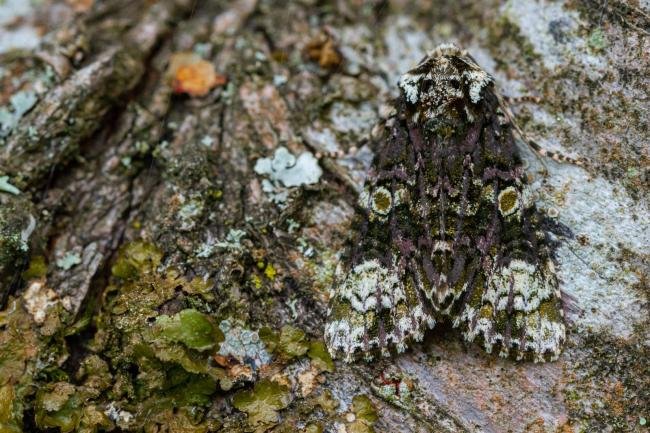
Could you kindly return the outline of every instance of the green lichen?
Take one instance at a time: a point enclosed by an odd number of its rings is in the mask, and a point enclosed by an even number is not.
[[[292,359],[304,355],[309,349],[309,345],[305,333],[299,329],[288,325],[282,327],[278,344],[278,351],[285,359]]]
[[[7,384],[0,387],[0,432],[5,433],[22,433],[21,422],[21,413],[20,404],[15,395],[14,386]]]
[[[54,428],[58,427],[62,433],[70,432],[77,428],[80,423],[82,402],[76,392],[75,386],[66,382],[57,382],[59,383],[50,384],[38,392],[35,405],[36,417],[36,424],[41,428]]]
[[[110,388],[94,393],[104,399],[109,396],[112,400],[112,419],[122,429],[138,430],[150,425],[174,425],[179,429],[187,428],[191,431],[206,431],[208,427],[205,413],[225,374],[222,369],[214,365],[213,356],[217,354],[224,336],[209,313],[214,296],[209,281],[197,277],[189,282],[174,268],[161,269],[162,252],[154,245],[141,240],[123,245],[112,269],[113,280],[104,293],[104,304],[95,321],[96,333],[89,346],[92,354],[82,362],[80,373],[88,381],[99,384],[110,383]],[[107,360],[114,377],[109,381],[104,366],[97,359],[98,355]]]
[[[36,425],[40,428],[58,428],[61,433],[74,431],[81,433],[95,433],[99,431],[109,431],[114,428],[114,424],[99,406],[87,403],[88,399],[94,396],[92,388],[73,385],[67,382],[57,382],[48,384],[37,392],[34,408]]]
[[[159,265],[162,258],[162,254],[156,246],[150,243],[143,241],[136,241],[126,244],[121,248],[117,259],[111,270],[113,276],[124,279],[133,278],[152,271]]]
[[[322,424],[318,423],[310,423],[305,427],[304,432],[305,433],[322,433],[324,432],[324,428]]]
[[[194,309],[185,309],[172,316],[162,315],[156,319],[156,324],[159,329],[161,337],[169,341],[182,343],[189,348],[199,351],[205,351],[213,348],[224,339],[223,333],[219,329],[208,316]]]
[[[333,372],[335,367],[332,359],[323,341],[311,341],[309,348],[308,355],[312,363],[315,367],[321,371]]]
[[[369,397],[365,395],[358,395],[353,398],[352,405],[352,413],[355,415],[353,421],[349,424],[347,429],[349,433],[374,433],[373,425],[378,421],[378,416],[373,404]]]
[[[59,368],[68,355],[63,341],[59,308],[47,310],[48,322],[53,326],[38,326],[32,317],[26,310],[22,299],[10,297],[5,310],[0,312],[0,431],[14,432],[21,431],[23,424],[23,415],[37,388],[35,385],[37,376],[47,380],[54,380],[65,375]]]
[[[278,423],[279,419],[278,411],[287,407],[291,400],[291,395],[287,387],[284,386],[268,379],[263,379],[256,383],[253,390],[247,391],[242,391],[236,394],[233,399],[233,406],[247,414],[248,425],[256,432],[264,432]]]
[[[607,46],[607,42],[605,34],[601,28],[595,28],[590,34],[587,40],[588,46],[593,50],[597,52],[604,50]]]
[[[36,278],[40,278],[46,275],[47,271],[47,265],[44,256],[39,255],[33,257],[30,261],[27,269],[23,272],[22,277],[24,280],[28,280]]]
[[[310,347],[310,345],[305,333],[301,330],[286,324],[281,330],[279,334],[266,327],[260,329],[259,334],[260,338],[267,346],[268,350],[278,355],[284,361],[288,361],[306,354]]]

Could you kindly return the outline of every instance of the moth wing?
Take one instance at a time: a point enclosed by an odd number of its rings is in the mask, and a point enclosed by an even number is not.
[[[514,259],[509,263],[497,268],[490,275],[480,278],[472,291],[467,293],[468,299],[453,325],[463,327],[463,334],[468,341],[480,340],[489,354],[497,346],[500,350],[500,355],[506,357],[512,355],[519,359],[532,358],[536,361],[557,359],[566,333],[563,317],[562,303],[559,295],[555,278],[549,270],[547,264],[532,264],[520,259]]]
[[[435,321],[419,298],[412,279],[383,264],[377,259],[367,259],[349,270],[340,283],[335,285],[328,309],[328,322],[325,328],[325,339],[330,352],[335,357],[340,353],[348,363],[362,355],[368,360],[372,359],[377,352],[387,357],[392,351],[401,352],[405,350],[409,340],[421,340],[427,326],[432,328]]]
[[[496,195],[496,207],[499,214],[498,243],[490,247],[489,239],[485,238],[486,253],[473,267],[472,279],[457,308],[457,315],[454,319],[454,326],[460,327],[467,341],[480,340],[488,353],[498,347],[500,356],[513,356],[518,359],[532,359],[536,361],[553,360],[559,356],[566,333],[562,298],[551,255],[552,247],[545,232],[534,228],[540,226],[541,215],[527,195],[526,185],[516,181],[503,189]]]
[[[378,352],[385,356],[394,351],[403,352],[410,340],[421,340],[427,327],[434,327],[435,321],[429,304],[423,297],[422,286],[413,253],[416,244],[410,239],[411,233],[402,226],[410,217],[407,185],[394,177],[403,170],[390,158],[385,166],[380,155],[377,166],[381,172],[370,175],[359,199],[359,210],[356,223],[358,236],[352,240],[347,261],[350,265],[341,272],[343,277],[334,285],[329,305],[328,320],[325,330],[325,339],[333,357],[341,352],[348,363],[362,354],[369,360]]]

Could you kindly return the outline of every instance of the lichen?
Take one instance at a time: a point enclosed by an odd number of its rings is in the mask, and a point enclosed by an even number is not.
[[[302,153],[297,158],[284,147],[279,147],[275,152],[273,158],[261,158],[257,160],[254,169],[257,174],[266,175],[269,179],[264,179],[262,187],[272,201],[281,204],[287,200],[288,196],[288,192],[287,188],[291,188],[318,183],[323,172],[318,163],[318,160],[309,152]]]
[[[77,265],[81,263],[81,257],[79,253],[75,251],[68,251],[61,257],[56,260],[56,264],[60,269],[64,270],[68,270]]]
[[[32,235],[37,225],[34,208],[31,202],[26,197],[9,195],[0,193],[0,300],[6,299],[6,295],[15,283],[17,270],[21,270],[28,260]]]
[[[18,124],[20,120],[36,103],[38,99],[35,93],[31,91],[20,91],[13,94],[10,99],[10,109],[6,107],[0,107],[0,138],[7,136]]]
[[[9,176],[0,176],[0,191],[5,192],[16,195],[19,195],[21,192],[18,188],[11,184],[9,180]]]
[[[258,332],[236,325],[230,320],[224,320],[218,326],[226,337],[220,347],[219,351],[219,355],[236,358],[239,363],[250,365],[252,368],[257,369],[270,363],[271,361],[271,356],[268,352]]]
[[[308,355],[312,363],[319,371],[333,372],[335,368],[334,363],[326,347],[324,342],[320,341],[311,341],[309,348]]]
[[[350,433],[373,433],[374,431],[373,425],[377,422],[378,416],[373,404],[369,397],[365,395],[358,395],[353,398],[350,416],[347,419],[349,423],[346,430]]]
[[[279,419],[278,411],[287,407],[291,400],[291,395],[287,387],[271,380],[267,379],[262,379],[256,383],[253,390],[247,391],[241,391],[233,397],[233,406],[247,414],[249,426],[257,433],[261,433],[266,431],[278,423]]]
[[[104,292],[104,305],[95,321],[96,332],[90,345],[91,357],[99,355],[109,360],[113,372],[113,382],[106,392],[112,399],[111,419],[121,428],[137,430],[150,422],[193,426],[205,432],[204,414],[211,401],[210,396],[216,392],[220,380],[226,377],[224,370],[213,363],[224,336],[209,312],[214,299],[209,281],[197,277],[189,281],[183,278],[176,269],[161,266],[162,254],[155,245],[141,240],[123,245],[112,269],[113,282]],[[130,375],[133,370],[138,372],[136,376]],[[120,415],[127,412],[129,416]]]
[[[23,415],[35,393],[37,377],[53,380],[61,374],[59,368],[68,356],[63,339],[63,329],[59,326],[47,327],[38,325],[27,311],[22,299],[10,297],[6,309],[0,312],[0,381],[0,430],[10,432],[21,431],[23,424]],[[50,308],[48,312],[48,322],[60,324],[62,320],[58,317],[63,313],[61,308]]]
[[[180,52],[172,54],[167,75],[172,85],[174,92],[179,93],[184,93],[194,97],[199,97],[207,95],[212,88],[226,83],[226,77],[216,74],[213,64],[201,58],[198,54],[191,52]]]
[[[581,373],[572,377],[564,391],[565,400],[572,422],[579,432],[603,431],[626,432],[644,431],[639,428],[639,419],[647,416],[650,405],[650,367],[646,361],[650,355],[650,351],[645,341],[637,338],[630,342],[604,333],[588,335],[581,343],[584,350],[576,354],[573,360],[575,370]]]
[[[269,328],[265,327],[260,330],[260,337],[271,351],[279,356],[285,362],[304,355],[308,352],[310,345],[305,333],[299,329],[289,325],[284,325],[278,334]]]
[[[179,342],[192,349],[202,352],[213,348],[221,342],[224,338],[223,333],[219,330],[208,316],[194,309],[185,309],[172,316],[165,315],[161,315],[156,318],[155,325],[160,336],[170,342]]]

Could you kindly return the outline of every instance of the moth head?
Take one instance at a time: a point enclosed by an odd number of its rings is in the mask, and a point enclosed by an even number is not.
[[[493,83],[493,78],[477,64],[467,52],[452,44],[444,44],[429,52],[418,65],[401,76],[399,83],[402,95],[406,102],[416,108],[416,112],[429,118],[458,113],[466,112],[481,101],[484,89]]]

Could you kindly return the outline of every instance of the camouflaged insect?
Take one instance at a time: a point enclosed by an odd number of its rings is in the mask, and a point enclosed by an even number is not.
[[[386,123],[386,133],[360,196],[355,235],[339,272],[340,278],[333,288],[324,335],[332,356],[342,354],[346,361],[404,350],[410,340],[421,341],[425,330],[448,318],[469,341],[479,340],[487,352],[498,350],[500,355],[541,361],[558,358],[565,335],[562,301],[552,260],[554,245],[543,228],[545,218],[536,208],[528,189],[513,134],[514,126],[494,88],[493,79],[465,52],[454,46],[443,45],[428,55],[413,69],[402,76],[399,82],[401,93],[394,113]]]

